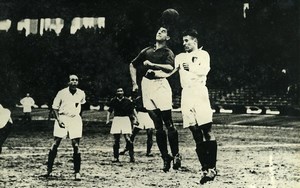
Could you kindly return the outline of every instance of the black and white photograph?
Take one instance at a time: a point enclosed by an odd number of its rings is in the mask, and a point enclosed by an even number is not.
[[[0,0],[0,188],[42,188],[46,187],[85,188],[157,188],[194,188],[198,187],[217,188],[300,188],[300,3],[296,0],[128,0],[124,1],[118,0]]]

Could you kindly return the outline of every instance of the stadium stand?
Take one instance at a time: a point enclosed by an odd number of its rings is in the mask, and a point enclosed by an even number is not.
[[[237,89],[232,92],[225,92],[224,90],[216,89],[211,89],[209,92],[212,108],[216,113],[230,113],[241,114],[245,113],[264,114],[278,114],[283,115],[287,113],[288,108],[292,106],[292,100],[289,96],[285,95],[281,95],[271,94],[268,92],[257,91],[250,89]],[[180,96],[173,96],[173,108],[176,109],[180,108]]]

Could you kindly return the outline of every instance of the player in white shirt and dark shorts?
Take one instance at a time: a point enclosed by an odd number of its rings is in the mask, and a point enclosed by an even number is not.
[[[78,85],[78,77],[75,75],[69,75],[69,86],[59,91],[54,99],[52,107],[56,118],[54,125],[54,133],[53,131],[54,139],[54,143],[51,148],[48,155],[47,172],[46,177],[49,177],[51,174],[54,161],[57,154],[57,150],[59,146],[62,139],[68,136],[71,140],[73,149],[73,159],[75,175],[75,180],[81,180],[80,174],[81,158],[81,154],[79,150],[79,141],[82,136],[82,132],[83,126],[82,119],[80,115],[81,111],[81,105],[86,102],[85,97],[85,92],[77,87]]]

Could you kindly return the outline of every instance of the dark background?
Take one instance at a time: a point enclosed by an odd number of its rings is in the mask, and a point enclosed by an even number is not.
[[[131,86],[128,65],[133,58],[145,47],[154,43],[155,34],[162,11],[168,8],[173,8],[179,11],[180,17],[172,34],[172,40],[169,45],[175,54],[182,51],[180,32],[187,27],[196,28],[200,34],[200,45],[211,54],[211,70],[208,76],[208,89],[229,92],[239,89],[250,89],[255,92],[271,93],[277,95],[290,95],[296,99],[294,103],[299,104],[299,64],[300,31],[299,26],[299,2],[295,0],[251,0],[247,1],[239,0],[165,0],[161,1],[135,0],[118,1],[114,0],[75,0],[71,1],[63,0],[58,1],[40,0],[0,0],[0,19],[9,19],[13,22],[10,30],[0,32],[0,102],[6,106],[15,105],[28,91],[39,105],[52,102],[57,91],[66,85],[70,72],[78,75],[80,79],[80,87],[86,91],[88,102],[92,104],[97,104],[100,98],[113,96],[116,87],[124,87],[127,95],[130,94]],[[24,33],[16,30],[18,21],[27,18],[55,18],[58,17],[64,19],[64,27],[59,37],[54,32],[46,32],[42,35],[30,35],[25,37]],[[73,35],[69,34],[71,22],[74,17],[105,17],[105,28],[99,29],[82,29]],[[177,74],[169,79],[175,96],[180,95],[180,87]],[[244,2],[249,2],[250,8],[247,12],[247,17],[243,18],[243,6]],[[282,69],[287,69],[287,74],[282,74]],[[292,89],[287,92],[288,85]]]

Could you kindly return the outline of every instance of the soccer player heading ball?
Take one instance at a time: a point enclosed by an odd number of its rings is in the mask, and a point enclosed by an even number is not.
[[[139,88],[137,80],[137,68],[142,66],[143,74],[142,72],[143,77],[141,83],[143,103],[155,125],[156,133],[156,139],[163,161],[163,171],[165,172],[169,171],[171,163],[174,159],[173,169],[178,169],[181,165],[181,156],[179,155],[178,140],[178,133],[172,121],[171,111],[172,107],[172,93],[171,88],[166,78],[158,78],[156,74],[159,70],[167,73],[173,71],[174,61],[174,54],[167,46],[167,42],[170,38],[168,29],[164,27],[160,27],[156,34],[156,44],[143,49],[134,60],[130,63],[130,72],[134,91],[138,90]],[[167,136],[168,138],[172,154],[172,156],[168,153]],[[163,128],[164,123],[168,131],[166,132]]]

